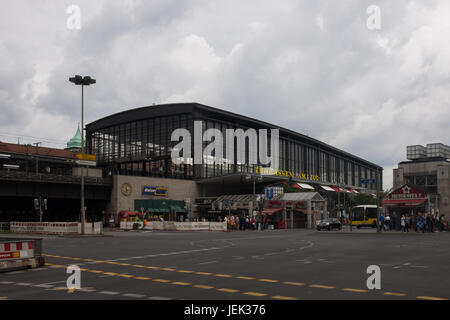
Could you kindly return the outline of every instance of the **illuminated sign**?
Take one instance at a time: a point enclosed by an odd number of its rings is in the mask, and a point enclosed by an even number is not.
[[[255,167],[254,169],[254,173],[259,174],[266,175],[270,175],[284,177],[291,177],[296,179],[305,180],[316,181],[320,181],[320,177],[315,175],[310,174],[302,173],[297,174],[291,171],[287,171],[279,170],[275,171],[274,169],[269,168]]]
[[[83,154],[78,154],[76,155],[77,159],[81,160],[90,161],[97,161],[97,157],[95,155]]]
[[[161,187],[157,187],[145,186],[143,188],[142,195],[147,195],[158,196],[163,197],[168,196],[168,188]]]

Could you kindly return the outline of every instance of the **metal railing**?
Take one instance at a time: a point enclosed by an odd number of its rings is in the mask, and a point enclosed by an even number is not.
[[[15,181],[19,180],[26,181],[58,183],[62,183],[81,184],[81,177],[77,176],[67,175],[63,175],[35,173],[18,171],[10,171],[0,170],[0,180],[10,180]],[[92,177],[85,177],[85,183],[93,185],[112,185],[112,178]]]

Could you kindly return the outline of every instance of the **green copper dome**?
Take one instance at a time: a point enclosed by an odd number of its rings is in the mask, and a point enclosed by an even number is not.
[[[75,148],[81,148],[82,146],[82,137],[80,128],[79,125],[76,133],[74,137],[67,143],[67,147],[68,149]]]

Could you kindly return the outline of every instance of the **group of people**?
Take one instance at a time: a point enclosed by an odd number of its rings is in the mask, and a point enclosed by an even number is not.
[[[271,222],[269,218],[265,216],[261,217],[261,216],[254,217],[250,216],[238,215],[231,215],[230,217],[226,216],[223,221],[227,222],[227,226],[229,231],[238,230],[242,231],[249,230],[258,230],[259,224],[261,230],[267,229]],[[218,221],[222,221],[221,217]]]
[[[443,231],[448,229],[448,223],[445,219],[444,215],[439,216],[430,214],[419,214],[416,216],[407,214],[403,214],[400,219],[400,223],[401,231],[408,233],[411,227],[417,232],[421,232],[423,233],[428,232]],[[379,220],[380,224],[380,230],[382,231],[397,230],[396,219],[392,219],[388,214],[387,216],[381,215]]]

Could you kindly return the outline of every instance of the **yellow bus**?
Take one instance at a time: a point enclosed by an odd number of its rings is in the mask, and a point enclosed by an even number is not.
[[[378,219],[378,211],[376,205],[361,205],[352,208],[351,213],[351,220],[352,226],[356,226],[358,228],[365,227],[369,227],[376,228]]]

